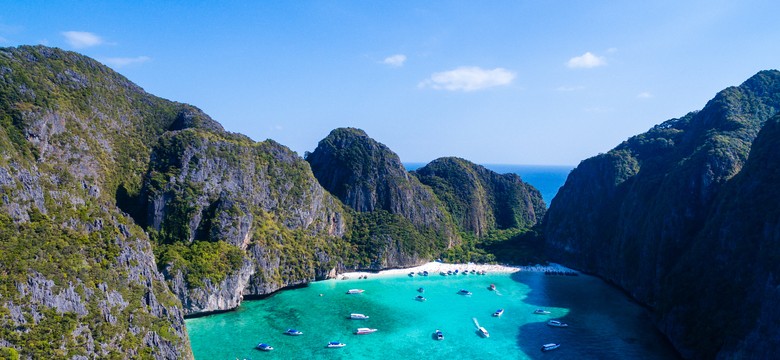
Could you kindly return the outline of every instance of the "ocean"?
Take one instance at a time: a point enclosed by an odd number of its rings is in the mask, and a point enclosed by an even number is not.
[[[500,174],[511,173],[518,174],[523,180],[536,188],[541,192],[543,199],[548,207],[559,189],[564,183],[569,173],[575,166],[541,165],[523,165],[501,164],[480,164],[483,166]],[[405,168],[409,171],[415,170],[426,165],[425,163],[404,163]]]
[[[481,275],[429,276],[372,276],[368,279],[329,280],[312,283],[306,287],[281,291],[266,299],[246,301],[235,311],[187,320],[186,324],[196,359],[436,359],[573,359],[676,359],[676,353],[653,326],[646,310],[630,300],[618,290],[591,276],[548,276],[538,271]],[[253,349],[260,342],[268,343],[276,349],[269,353]],[[377,332],[366,335],[354,335],[357,327],[377,328]],[[541,353],[540,347],[547,343],[560,343],[560,349]],[[546,324],[552,318],[569,324],[568,328],[555,328]],[[490,333],[489,339],[477,333],[474,319]],[[369,316],[368,320],[350,320],[350,313],[361,313]],[[347,345],[343,348],[325,348],[329,341],[339,341]],[[288,327],[304,332],[301,336],[284,335]],[[415,301],[420,286],[424,288],[425,302]],[[437,329],[443,332],[445,340],[435,340],[434,333]],[[362,294],[345,294],[354,287],[365,290]],[[473,295],[466,296],[456,293],[461,289],[468,289]],[[533,314],[536,308],[543,308],[551,314]],[[498,309],[505,309],[501,317],[491,316]],[[495,284],[496,291],[488,290],[489,284]]]

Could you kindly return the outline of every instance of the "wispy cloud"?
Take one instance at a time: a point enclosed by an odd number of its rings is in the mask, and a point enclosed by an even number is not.
[[[5,37],[0,36],[0,43],[4,43],[8,42],[8,39],[4,38]]]
[[[583,53],[583,55],[571,58],[566,64],[567,67],[572,68],[592,68],[606,65],[606,59],[603,57],[597,56],[590,52]]]
[[[460,67],[453,70],[435,73],[429,78],[419,83],[417,86],[423,88],[428,87],[439,90],[460,91],[472,91],[484,89],[497,86],[507,85],[511,83],[515,77],[514,73],[502,68],[497,68],[490,70],[483,69],[479,67]]]
[[[111,65],[115,67],[122,67],[135,64],[139,64],[147,62],[151,60],[151,58],[147,56],[140,56],[136,57],[120,57],[104,58],[100,60],[106,64]]]
[[[66,42],[73,47],[78,49],[96,46],[104,43],[104,40],[99,36],[95,34],[90,32],[76,31],[66,31],[61,33],[65,38]]]
[[[399,67],[403,66],[403,65],[407,59],[406,55],[400,54],[396,54],[385,58],[382,62],[382,63],[393,67]]]
[[[642,99],[648,99],[654,97],[652,96],[654,95],[649,92],[642,92],[637,95],[637,98]]]
[[[556,91],[563,92],[571,92],[576,91],[583,90],[586,88],[583,86],[579,85],[575,86],[565,85],[557,88],[556,87]]]

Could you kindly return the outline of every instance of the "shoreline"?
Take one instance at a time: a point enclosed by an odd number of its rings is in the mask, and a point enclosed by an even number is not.
[[[487,274],[494,273],[513,273],[522,271],[527,272],[579,272],[559,264],[550,263],[549,265],[518,266],[497,264],[457,263],[429,262],[415,267],[380,270],[379,272],[365,271],[354,271],[338,274],[334,279],[342,280],[353,279],[359,279],[370,276],[386,277],[413,274],[417,277],[419,272],[428,271],[429,275],[439,275],[440,272],[455,271],[469,271],[473,270],[479,272],[485,271]]]

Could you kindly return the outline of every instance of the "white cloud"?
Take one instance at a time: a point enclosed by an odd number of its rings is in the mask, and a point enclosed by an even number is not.
[[[515,74],[503,68],[496,68],[491,70],[487,70],[477,67],[460,67],[453,70],[435,73],[429,78],[419,83],[418,86],[422,88],[427,87],[439,90],[462,91],[474,91],[496,86],[507,85],[511,83],[515,77]]]
[[[405,55],[401,54],[396,54],[385,58],[382,62],[382,63],[393,67],[398,67],[403,66],[407,58]]]
[[[618,52],[618,49],[614,47],[612,47],[607,49],[607,53],[614,53]]]
[[[99,36],[93,33],[80,31],[68,31],[60,33],[65,37],[67,43],[73,47],[78,49],[90,47],[100,45],[104,43],[104,40]]]
[[[577,91],[585,89],[585,87],[580,85],[576,86],[571,86],[565,85],[557,88],[556,89],[557,91],[562,92],[570,92]]]
[[[590,52],[583,53],[583,55],[571,58],[566,64],[567,67],[572,68],[592,68],[606,65],[606,61],[604,57],[597,56]]]
[[[147,56],[140,56],[136,57],[121,57],[105,58],[100,60],[106,64],[111,65],[117,67],[121,67],[134,64],[139,64],[147,62],[151,60],[151,58]]]
[[[643,92],[639,94],[638,93],[637,98],[642,99],[648,99],[653,97],[653,95],[651,93],[647,92]]]

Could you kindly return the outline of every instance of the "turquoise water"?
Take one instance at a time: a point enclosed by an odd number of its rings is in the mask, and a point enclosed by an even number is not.
[[[487,164],[486,164],[481,165],[500,174],[513,173],[520,175],[523,180],[532,185],[540,191],[544,200],[548,207],[559,189],[564,183],[569,173],[574,167],[570,166],[534,165]],[[405,169],[412,171],[426,165],[425,163],[404,163]]]
[[[355,358],[360,359],[448,359],[494,358],[499,359],[565,359],[570,358],[623,359],[627,358],[658,359],[676,358],[676,354],[652,326],[645,310],[627,299],[625,295],[596,278],[587,276],[569,277],[524,272],[512,274],[407,277],[374,277],[367,280],[330,280],[313,283],[304,288],[281,291],[266,299],[243,302],[237,311],[187,320],[187,326],[196,359],[298,359],[302,358],[323,359]],[[562,343],[561,349],[546,353],[539,352],[540,345],[550,342]],[[476,333],[473,317],[490,332],[490,338],[483,338]],[[553,328],[546,325],[548,319],[558,319],[571,325],[567,328]],[[261,352],[253,349],[258,342],[267,342],[276,348],[271,352]],[[357,327],[378,328],[378,332],[368,335],[353,335]],[[415,301],[417,287],[425,287],[426,302]],[[331,349],[324,347],[330,341],[340,341],[347,344],[345,348]],[[289,336],[282,334],[288,327],[303,331],[303,336]],[[349,320],[349,313],[362,313],[371,317],[367,320]],[[433,334],[436,329],[443,330],[444,341],[434,340]],[[550,311],[551,315],[534,315],[533,310],[540,307]],[[344,294],[351,288],[365,289],[364,293],[356,295]],[[498,308],[506,309],[501,318],[491,317]],[[460,288],[471,290],[472,296],[457,295]],[[492,282],[498,291],[487,290]]]

